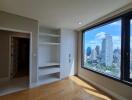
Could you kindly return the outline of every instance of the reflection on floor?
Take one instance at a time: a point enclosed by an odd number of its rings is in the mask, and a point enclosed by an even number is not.
[[[42,86],[31,89],[24,90],[20,92],[15,93],[3,96],[0,97],[0,100],[116,100],[110,96],[107,95],[103,92],[98,90],[92,86],[83,81],[78,78],[74,76],[73,76],[67,79],[63,80],[53,83],[45,85],[42,85]]]
[[[28,86],[28,78],[27,77],[23,77],[21,78],[17,78],[10,81],[5,82],[1,82],[0,85],[0,96],[11,93],[23,90],[27,88]]]

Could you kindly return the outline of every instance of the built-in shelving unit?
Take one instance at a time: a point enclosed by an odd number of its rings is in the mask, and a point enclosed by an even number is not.
[[[57,66],[58,67],[52,66],[54,67],[50,67],[40,68],[39,73],[40,76],[45,75],[53,74],[56,73],[60,72],[60,68]]]
[[[38,58],[38,84],[44,84],[52,82],[59,80],[60,80],[60,36],[59,34],[47,33],[42,33],[42,31],[39,35],[39,43]]]
[[[54,82],[60,80],[59,76],[60,77],[61,76],[57,73],[53,74],[52,74],[41,76],[39,76],[39,80],[38,85],[46,84],[49,83]]]
[[[61,43],[49,42],[41,42],[38,44],[43,45],[59,45]]]
[[[57,34],[53,34],[45,33],[46,34],[40,33],[40,36],[46,36],[55,37],[59,37],[61,36]]]
[[[39,68],[41,68],[49,66],[49,67],[52,66],[60,66],[60,63],[58,62],[52,62],[50,63],[46,63],[42,65],[44,66],[39,66]]]

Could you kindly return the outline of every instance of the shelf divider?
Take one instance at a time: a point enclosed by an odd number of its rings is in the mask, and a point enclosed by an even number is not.
[[[60,45],[60,43],[50,42],[41,42],[38,44],[43,45]]]
[[[56,37],[60,37],[60,35],[56,34],[43,33],[40,33],[40,36],[45,36]]]

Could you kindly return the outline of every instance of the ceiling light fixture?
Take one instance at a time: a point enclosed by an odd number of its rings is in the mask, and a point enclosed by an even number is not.
[[[79,25],[83,24],[81,23],[83,22],[78,22]]]

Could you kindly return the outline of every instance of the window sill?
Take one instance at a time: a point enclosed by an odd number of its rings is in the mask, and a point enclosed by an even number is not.
[[[101,73],[88,68],[82,67],[80,67],[84,69],[95,73],[108,78],[113,80],[124,84],[128,86],[132,87],[132,82],[124,81],[116,77],[109,76],[105,74],[103,74]]]

